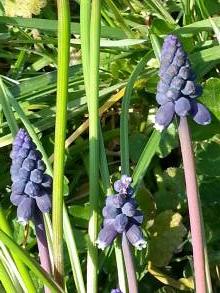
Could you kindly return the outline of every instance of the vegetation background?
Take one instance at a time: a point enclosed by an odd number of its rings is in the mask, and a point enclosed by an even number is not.
[[[132,175],[144,153],[148,169],[142,166],[141,173],[135,174],[139,185],[136,197],[145,215],[145,221],[143,226],[149,247],[140,252],[134,251],[139,287],[139,292],[193,292],[192,271],[192,251],[190,242],[189,223],[182,165],[176,123],[172,124],[160,138],[155,138],[153,124],[155,112],[157,108],[155,97],[159,66],[158,55],[164,36],[171,33],[178,35],[188,53],[198,80],[203,86],[203,94],[199,100],[208,107],[212,115],[212,123],[207,126],[200,126],[190,121],[204,221],[207,242],[209,261],[214,292],[220,291],[220,192],[220,79],[219,75],[220,51],[220,4],[218,0],[181,0],[177,1],[147,0],[123,0],[117,1],[103,0],[101,7],[101,29],[100,50],[96,51],[100,57],[98,102],[101,128],[104,144],[104,149],[100,147],[100,163],[107,156],[111,184],[120,177],[121,170],[120,149],[120,114],[124,113],[124,120],[121,124],[121,135],[126,135],[126,125],[128,121],[129,155],[130,172]],[[55,1],[17,1],[1,0],[0,5],[0,189],[1,215],[5,214],[5,218],[0,220],[0,230],[9,225],[14,242],[24,247],[28,254],[37,259],[37,249],[34,229],[31,223],[27,238],[26,231],[16,220],[16,211],[9,201],[11,180],[9,171],[11,162],[9,156],[13,135],[17,124],[21,127],[26,127],[30,134],[53,163],[56,114],[62,109],[56,109],[58,41],[57,28],[57,7]],[[88,235],[88,223],[90,215],[89,192],[89,155],[88,112],[81,56],[80,21],[80,1],[70,0],[71,31],[66,129],[64,198],[79,254],[83,275],[86,276],[86,262]],[[117,278],[114,246],[98,254],[98,292],[108,292],[117,286]],[[69,292],[77,292],[67,246],[64,241],[65,282]],[[101,163],[101,173],[96,200],[98,207],[98,227],[101,227],[101,213],[107,188],[103,176],[103,167]],[[30,274],[39,293],[42,289],[41,278],[34,273]],[[4,260],[4,240],[0,234],[0,261],[8,268]],[[122,108],[122,97],[129,115]],[[39,141],[33,134],[38,134]],[[4,292],[3,286],[0,291]]]

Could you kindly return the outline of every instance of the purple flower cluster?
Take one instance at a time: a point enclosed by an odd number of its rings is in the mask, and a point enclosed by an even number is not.
[[[211,120],[210,114],[204,105],[198,103],[196,99],[201,95],[202,89],[200,85],[196,84],[195,79],[195,75],[192,71],[191,65],[186,53],[183,49],[182,45],[175,35],[168,35],[165,39],[161,53],[160,70],[159,74],[160,78],[157,88],[156,100],[160,106],[155,118],[155,128],[161,131],[171,123],[175,115],[182,117],[186,116],[190,114],[192,115],[194,121],[199,124],[204,125],[209,124]]]
[[[118,234],[125,233],[130,243],[138,249],[146,248],[146,242],[143,238],[143,235],[140,226],[143,221],[143,215],[140,210],[137,209],[138,205],[136,201],[132,196],[134,193],[133,188],[130,186],[132,179],[126,175],[122,175],[121,179],[116,181],[114,184],[114,188],[117,193],[118,194],[107,196],[106,201],[105,207],[103,208],[102,213],[104,218],[103,227],[99,233],[97,242],[99,249],[104,249],[111,244]]]
[[[49,211],[51,207],[52,179],[49,175],[45,174],[46,167],[42,159],[42,154],[36,149],[36,145],[32,141],[28,134],[24,129],[20,129],[15,138],[10,156],[12,160],[12,164],[10,170],[12,182],[10,200],[17,208],[17,213],[18,221],[25,224],[29,220],[35,218],[39,211],[44,213]]]

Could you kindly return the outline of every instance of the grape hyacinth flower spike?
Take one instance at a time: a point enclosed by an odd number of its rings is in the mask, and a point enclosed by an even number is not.
[[[17,206],[17,214],[18,222],[26,225],[30,219],[34,222],[35,226],[38,248],[42,267],[50,274],[51,272],[51,266],[46,235],[42,214],[50,211],[51,207],[52,179],[49,175],[45,174],[46,167],[42,159],[42,155],[36,148],[36,146],[28,134],[24,129],[20,129],[17,134],[13,142],[12,150],[10,156],[12,160],[12,164],[10,170],[12,183],[10,199],[13,205]],[[45,288],[45,292],[50,292],[48,288]]]
[[[12,160],[12,164],[10,170],[12,183],[10,200],[17,208],[17,213],[18,221],[25,224],[30,220],[34,219],[38,213],[36,211],[38,210],[43,213],[50,211],[51,207],[52,179],[49,175],[45,174],[46,167],[42,159],[42,154],[36,149],[36,145],[32,141],[28,134],[24,129],[20,129],[15,138],[10,156]]]
[[[186,53],[183,49],[182,45],[176,36],[172,35],[168,35],[164,41],[161,53],[161,62],[159,75],[160,79],[157,88],[156,100],[160,105],[155,117],[155,128],[161,131],[169,126],[175,115],[179,117],[179,123],[178,130],[182,156],[188,204],[192,242],[193,258],[196,292],[202,293],[206,293],[207,291],[212,292],[209,269],[208,262],[205,266],[205,257],[204,253],[205,241],[205,236],[203,232],[202,214],[202,210],[200,206],[200,202],[197,182],[193,151],[190,132],[187,120],[187,115],[191,115],[196,123],[203,125],[209,124],[211,121],[210,113],[205,106],[197,102],[197,98],[201,95],[202,89],[200,85],[196,84],[195,79],[195,75],[192,71],[191,65]]]
[[[175,35],[169,35],[165,38],[161,53],[160,69],[159,73],[160,79],[157,86],[156,100],[160,106],[155,117],[155,128],[161,131],[169,126],[175,116],[182,117],[186,117],[187,115],[191,115],[196,123],[203,125],[209,124],[211,121],[210,113],[205,106],[197,102],[197,98],[202,94],[202,87],[195,82],[196,77],[192,70],[191,65],[186,53],[183,48],[181,43]]]
[[[139,250],[146,247],[146,242],[143,237],[143,234],[140,227],[143,222],[143,215],[140,210],[137,209],[138,205],[135,199],[132,197],[134,192],[130,185],[132,181],[131,177],[126,175],[122,175],[121,179],[116,181],[114,184],[114,188],[117,194],[108,196],[106,198],[106,203],[102,211],[102,214],[104,218],[103,226],[98,235],[97,244],[100,249],[104,249],[108,246],[112,244],[113,240],[120,234],[125,233],[130,243]]]

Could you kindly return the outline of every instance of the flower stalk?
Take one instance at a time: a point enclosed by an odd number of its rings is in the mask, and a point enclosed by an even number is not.
[[[196,292],[202,293],[206,293],[206,285],[205,264],[203,231],[202,218],[201,210],[196,178],[195,165],[193,151],[191,141],[190,133],[186,117],[181,117],[178,130],[181,148],[183,163],[185,177],[186,189],[187,196],[190,221],[191,232],[193,253],[193,261],[194,265],[195,277]]]
[[[39,254],[40,262],[43,269],[50,275],[51,275],[51,265],[48,246],[46,235],[45,227],[42,215],[43,214],[39,213],[37,218],[38,219],[34,221],[36,234],[37,241]],[[45,286],[45,293],[49,293],[50,291],[50,289],[49,288]]]
[[[127,237],[125,233],[123,233],[122,238],[122,247],[124,258],[125,265],[127,274],[128,285],[129,289],[129,293],[138,293],[138,288],[136,276],[133,260],[133,256],[132,256],[129,243]]]

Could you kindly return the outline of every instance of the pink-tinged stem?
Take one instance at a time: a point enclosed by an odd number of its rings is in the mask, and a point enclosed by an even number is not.
[[[193,254],[193,258],[195,277],[195,285],[197,293],[207,293],[206,286],[205,263],[204,249],[203,240],[203,233],[202,216],[200,206],[199,194],[198,193],[196,175],[195,168],[194,157],[189,129],[187,119],[186,117],[181,117],[179,127],[178,129],[182,155],[186,186],[186,190],[188,202],[192,242]]]
[[[43,269],[50,275],[51,275],[51,265],[48,246],[46,235],[45,227],[42,215],[41,216],[40,212],[37,218],[37,221],[35,221],[35,228],[37,241],[39,254],[40,262]],[[45,293],[49,293],[51,292],[49,288],[45,287],[44,288]]]
[[[133,258],[130,250],[130,246],[126,235],[127,234],[123,233],[122,238],[122,247],[124,259],[124,261],[126,269],[128,283],[129,293],[138,293],[138,288],[137,284],[136,275],[134,267]]]

